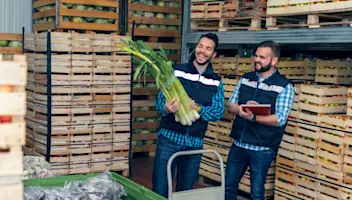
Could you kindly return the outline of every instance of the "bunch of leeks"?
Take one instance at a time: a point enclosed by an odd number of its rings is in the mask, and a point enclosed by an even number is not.
[[[190,108],[190,99],[177,77],[174,75],[171,61],[169,61],[163,49],[159,46],[159,51],[155,51],[149,47],[142,41],[122,40],[122,43],[119,44],[119,48],[123,51],[130,53],[138,57],[137,60],[138,66],[135,71],[133,79],[136,80],[143,75],[150,74],[154,78],[156,83],[157,89],[161,90],[167,102],[171,102],[174,98],[180,101],[181,103],[180,109],[175,113],[175,120],[185,126],[191,126],[193,122],[199,119],[200,117],[197,111]]]

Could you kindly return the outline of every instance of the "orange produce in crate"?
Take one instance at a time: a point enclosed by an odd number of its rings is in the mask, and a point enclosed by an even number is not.
[[[0,93],[8,93],[13,92],[13,86],[7,85],[0,85]]]

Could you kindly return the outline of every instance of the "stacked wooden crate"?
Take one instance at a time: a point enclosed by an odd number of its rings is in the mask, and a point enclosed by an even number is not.
[[[347,114],[348,116],[352,116],[352,88],[349,88],[348,93],[348,98],[347,107],[348,105],[347,110]]]
[[[118,32],[118,21],[119,1],[113,0],[101,0],[97,1],[91,0],[63,0],[59,1],[51,0],[35,0],[33,3],[33,31],[42,31],[55,30],[59,31],[72,30],[95,31],[110,32]]]
[[[239,8],[239,16],[246,17],[265,17],[266,15],[267,1],[265,0],[241,0],[241,2]]]
[[[349,25],[352,23],[349,19],[350,15],[351,16],[349,12],[352,10],[352,1],[348,0],[327,1],[321,0],[268,0],[267,7],[267,17],[266,28],[273,30],[284,28],[301,28],[305,27],[314,28],[319,28],[322,26],[336,26]]]
[[[154,49],[159,49],[159,46],[164,49],[169,59],[178,63],[180,63],[181,56],[182,18],[182,0],[161,0],[156,2],[152,1],[134,0],[129,0],[128,9],[128,31],[131,36],[133,31],[134,39],[139,39],[144,41],[149,46]],[[134,30],[133,27],[133,23],[135,23]]]
[[[132,148],[133,153],[138,153],[143,152],[148,153],[153,156],[156,150],[157,131],[158,131],[161,116],[156,112],[155,107],[155,100],[159,91],[157,90],[155,82],[151,76],[144,77],[139,80],[134,81],[133,88],[133,125],[132,127],[133,131],[132,140],[133,150]]]
[[[279,150],[277,158],[276,185],[275,197],[278,199],[349,199],[352,197],[350,149],[352,129],[352,118],[346,115],[347,94],[348,92],[347,87],[319,85],[301,85],[299,101],[300,99],[299,108],[300,112],[298,121],[290,121]]]
[[[315,81],[318,82],[322,83],[339,84],[352,84],[352,61],[350,60],[343,61],[338,59],[334,60],[322,60],[318,59],[316,62],[316,74]]]
[[[257,6],[266,5],[266,2],[245,2],[238,0],[228,0],[224,1],[198,2],[191,3],[191,30],[200,31],[219,31],[242,30],[260,30],[262,27],[262,22],[266,19],[261,17],[265,15],[265,11],[262,11],[263,8],[257,8]]]
[[[0,167],[0,199],[8,200],[15,199],[19,200],[24,198],[23,189],[23,185],[21,180],[21,176],[23,173],[23,156],[22,147],[25,143],[25,124],[26,102],[26,97],[25,90],[27,79],[27,65],[25,56],[19,55],[15,55],[12,61],[4,61],[2,55],[0,55],[0,71],[1,76],[0,81],[0,136],[0,158],[1,162]]]
[[[45,156],[51,164],[53,170],[58,174],[70,174],[96,172],[108,170],[123,171],[127,176],[129,165],[130,133],[130,116],[131,108],[130,104],[131,86],[131,56],[122,52],[115,46],[119,41],[129,37],[116,35],[48,32],[48,33],[25,34],[25,47],[29,65],[28,71],[27,100],[27,146],[28,153]]]
[[[22,34],[16,34],[0,33],[0,54],[2,54],[4,60],[12,60],[14,54],[22,54],[23,52],[22,47],[23,49],[22,38]]]
[[[292,60],[288,58],[282,58],[278,63],[276,66],[279,71],[282,75],[285,75],[288,79],[299,80],[314,80],[315,78],[315,62],[310,61],[309,59],[301,60]]]
[[[221,155],[226,167],[226,163],[228,159],[228,154],[233,143],[233,139],[229,136],[233,125],[234,119],[234,115],[228,112],[225,107],[225,114],[223,118],[218,122],[213,122],[209,123],[208,129],[205,136],[205,141],[203,147],[205,149],[211,149],[217,151]],[[221,177],[219,161],[217,159],[213,154],[205,154],[202,158],[199,171],[200,175],[211,180],[219,182],[221,181]],[[226,106],[234,91],[239,81],[238,77],[232,78],[227,77],[223,77],[224,92],[225,100],[225,106]],[[275,167],[275,162],[274,160],[269,170],[265,186],[265,194],[267,200],[273,197],[274,193]],[[247,193],[251,193],[250,186],[250,169],[248,168],[239,185],[239,189]]]

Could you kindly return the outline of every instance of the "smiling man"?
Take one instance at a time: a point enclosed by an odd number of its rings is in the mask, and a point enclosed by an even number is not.
[[[158,135],[158,141],[154,163],[153,176],[153,191],[167,198],[168,194],[167,173],[167,163],[170,157],[175,153],[180,151],[197,150],[202,149],[204,136],[210,121],[219,121],[222,117],[224,113],[224,96],[223,85],[220,77],[213,72],[211,61],[216,55],[216,48],[218,44],[218,39],[217,35],[209,33],[201,36],[197,45],[194,53],[189,63],[174,66],[174,73],[180,81],[188,95],[192,99],[190,107],[199,113],[200,118],[190,126],[184,126],[175,121],[175,117],[174,113],[180,108],[180,100],[176,99],[166,103],[164,95],[160,92],[156,101],[156,111],[161,114],[162,118]],[[174,161],[173,170],[177,164],[177,182],[176,191],[180,191],[192,189],[197,178],[201,159],[201,155],[192,155],[180,157]]]
[[[294,89],[293,85],[288,79],[281,75],[275,67],[278,61],[280,54],[280,49],[279,45],[271,41],[265,41],[259,44],[254,57],[254,72],[250,72],[243,75],[228,104],[229,111],[236,116],[230,136],[234,138],[234,142],[229,153],[226,168],[226,200],[235,200],[237,196],[238,185],[248,166],[250,167],[251,195],[251,200],[264,200],[265,187],[267,173],[271,163],[275,156],[281,142],[287,122],[288,116],[294,100]],[[262,116],[256,116],[250,110],[241,108],[245,104],[270,104],[271,108],[270,115]]]

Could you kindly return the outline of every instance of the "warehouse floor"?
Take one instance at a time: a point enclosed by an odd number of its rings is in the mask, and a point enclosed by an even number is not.
[[[148,157],[142,156],[144,157],[136,157],[131,160],[131,166],[132,170],[130,179],[135,182],[151,190],[152,190],[152,181],[153,161],[153,157]],[[207,187],[209,186],[200,183],[196,183],[195,188],[200,188]],[[247,200],[247,198],[242,197],[238,197],[238,200]],[[173,186],[175,186],[175,182],[174,181]]]

